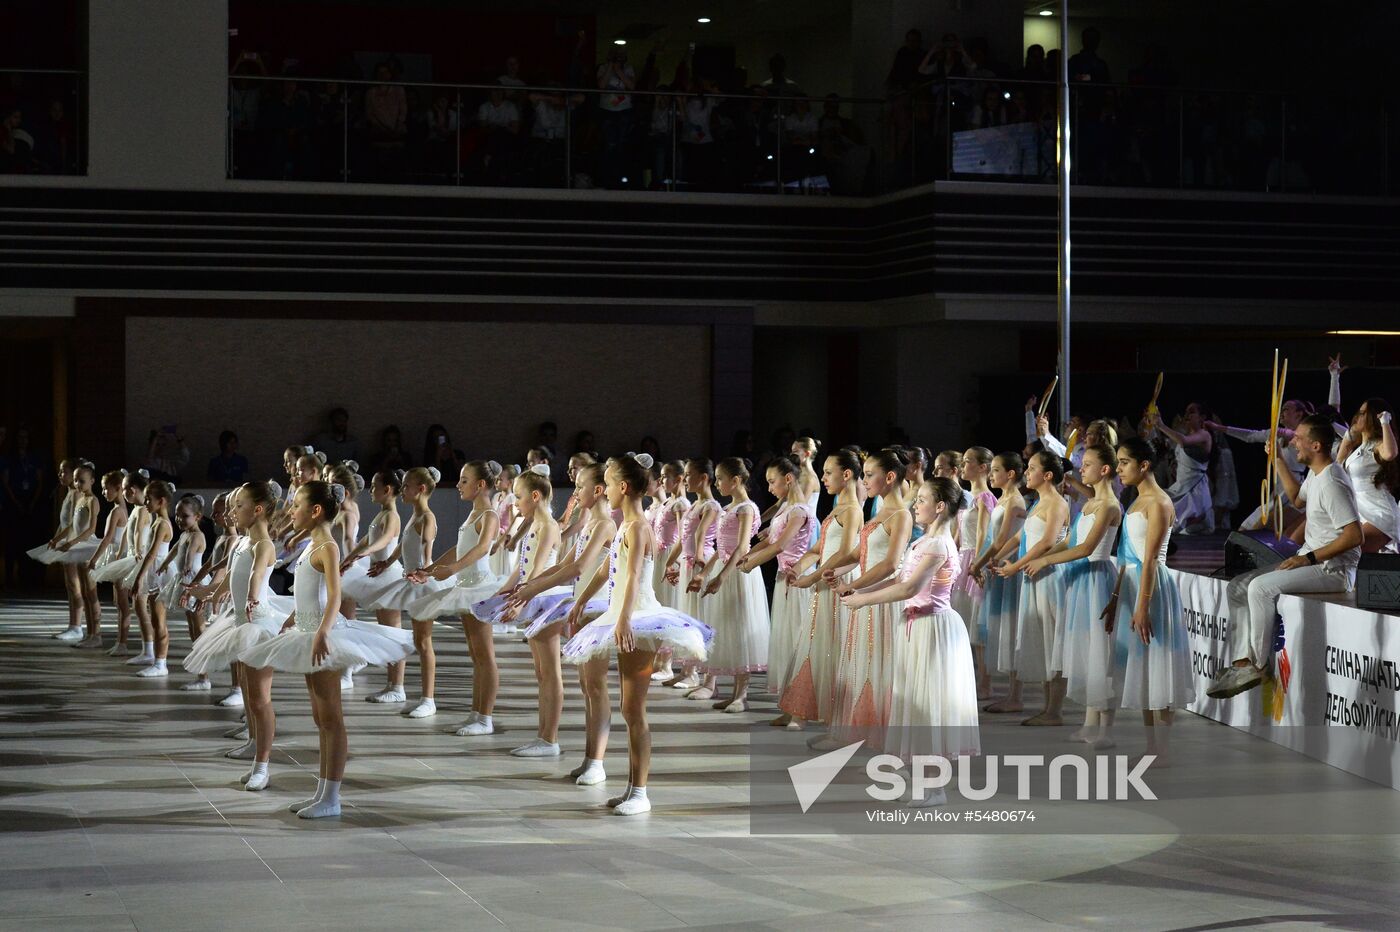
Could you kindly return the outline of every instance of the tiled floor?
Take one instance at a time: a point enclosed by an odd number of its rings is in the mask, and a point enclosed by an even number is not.
[[[91,929],[646,929],[688,926],[803,929],[1095,927],[1109,929],[1394,928],[1400,911],[1400,840],[1395,836],[752,836],[748,831],[745,728],[770,710],[732,717],[668,694],[651,705],[658,752],[651,790],[656,807],[648,816],[617,819],[598,807],[626,779],[621,724],[616,725],[610,784],[584,790],[561,778],[580,756],[581,708],[569,694],[561,761],[530,762],[505,753],[533,733],[533,684],[523,644],[502,638],[505,688],[499,722],[509,731],[486,739],[460,739],[443,732],[463,717],[468,667],[460,633],[439,626],[439,716],[416,722],[360,701],[347,701],[352,752],[342,819],[307,824],[284,811],[289,801],[307,796],[315,781],[315,735],[300,681],[278,677],[279,738],[271,789],[257,795],[239,790],[240,765],[220,757],[236,715],[212,704],[223,693],[181,693],[182,670],[167,680],[138,680],[116,660],[59,645],[46,637],[61,623],[58,603],[11,600],[0,609],[0,930]],[[1178,741],[1178,766],[1210,766],[1204,742]],[[1215,725],[1184,715],[1179,730],[1199,737]],[[378,688],[382,675],[368,670],[358,678],[357,697]]]

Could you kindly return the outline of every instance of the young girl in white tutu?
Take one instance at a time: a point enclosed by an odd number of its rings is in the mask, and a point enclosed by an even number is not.
[[[567,549],[584,526],[585,520],[584,510],[581,506],[577,485],[579,472],[586,466],[597,463],[595,458],[588,452],[577,452],[569,458],[566,469],[566,475],[569,481],[575,485],[558,520],[561,536],[561,551]]]
[[[493,732],[491,713],[494,704],[499,676],[495,659],[491,627],[480,622],[470,613],[473,604],[496,590],[501,581],[488,569],[489,552],[497,538],[499,529],[497,512],[491,507],[491,491],[502,467],[495,462],[472,461],[462,466],[457,483],[460,498],[471,504],[471,511],[459,529],[455,546],[427,566],[407,575],[415,585],[431,580],[450,584],[436,591],[427,590],[408,607],[413,623],[447,616],[461,618],[472,661],[472,708],[468,718],[457,731],[458,736],[488,734]]]
[[[522,587],[554,566],[558,552],[559,528],[550,510],[552,491],[547,464],[538,463],[519,475],[514,484],[514,509],[523,520],[513,573],[502,579],[493,594],[473,604],[470,610],[472,616],[483,621],[502,617],[508,599]],[[551,757],[560,754],[558,744],[538,738],[511,752],[515,755],[525,757]],[[486,674],[490,679],[490,696],[483,694],[483,716],[490,716],[498,683],[493,649],[489,654],[483,653],[483,662],[489,657],[493,669]]]
[[[608,546],[617,530],[604,495],[604,466],[591,460],[575,470],[577,511],[579,526],[570,558],[539,574],[509,595],[497,617],[481,620],[507,624],[528,624],[524,632],[531,649],[539,691],[538,732],[536,738],[519,749],[522,756],[538,756],[537,750],[558,752],[558,726],[563,706],[563,680],[559,656],[563,623],[573,604],[606,557]],[[587,760],[571,774],[580,785],[590,785],[606,779],[600,760],[594,764]],[[589,621],[607,609],[606,599],[596,599],[585,607],[582,618]]]
[[[390,560],[401,564],[401,577],[384,587],[368,604],[376,611],[403,612],[424,595],[449,587],[450,581],[426,578],[415,584],[406,575],[430,565],[437,532],[436,519],[430,507],[430,497],[441,477],[435,466],[410,469],[403,480],[403,498],[413,506],[412,515],[405,525],[398,550]],[[419,655],[422,691],[419,703],[404,710],[403,714],[414,719],[429,717],[436,713],[435,696],[436,661],[432,643],[433,619],[412,621],[412,631],[416,650]],[[391,687],[395,682],[402,688],[402,669],[391,672]]]
[[[1026,514],[1026,502],[1019,489],[1024,463],[1019,453],[1005,452],[994,456],[988,483],[1001,493],[992,512],[987,534],[988,541],[971,565],[969,573],[980,580],[983,590],[978,626],[986,645],[984,655],[987,668],[994,666],[1010,675],[1007,696],[985,706],[984,711],[995,713],[1022,711],[1022,686],[1014,668],[1021,576],[1004,577],[990,570],[1005,556],[1017,549]],[[979,689],[979,698],[987,698],[987,689]]]
[[[917,755],[939,755],[953,762],[959,756],[980,754],[975,673],[965,623],[949,605],[953,583],[960,571],[958,549],[950,534],[963,501],[962,488],[953,480],[940,477],[925,481],[916,492],[913,515],[925,532],[905,553],[897,579],[888,580],[869,589],[845,591],[841,600],[852,610],[890,602],[897,608],[890,724],[884,750],[908,763]],[[921,800],[923,805],[946,803],[946,796],[941,789]]]
[[[1061,617],[1065,587],[1062,566],[1050,565],[1034,576],[1026,574],[1021,583],[1014,669],[1022,680],[1041,680],[1044,688],[1043,710],[1022,722],[1026,725],[1047,726],[1064,724],[1061,715],[1065,684],[1061,673]],[[1026,517],[1018,558],[997,567],[996,572],[1004,578],[1023,573],[1030,561],[1048,553],[1067,537],[1070,508],[1059,489],[1064,476],[1063,460],[1057,455],[1043,450],[1031,457],[1025,475],[1027,487],[1037,493],[1038,501]]]
[[[360,605],[369,605],[403,577],[402,565],[397,559],[401,522],[397,507],[405,475],[403,471],[381,471],[374,475],[371,485],[372,500],[381,507],[371,522],[365,537],[355,544],[342,562],[342,593]],[[374,703],[397,703],[405,701],[401,668],[390,667],[385,689],[366,697],[366,701]],[[396,629],[402,626],[401,611],[375,608],[374,613],[378,623]]]
[[[1081,483],[1095,492],[1083,506],[1068,540],[1044,556],[1031,560],[1024,570],[1029,577],[1040,573],[1049,565],[1064,564],[1065,591],[1061,612],[1063,637],[1062,666],[1068,696],[1086,707],[1084,726],[1069,738],[1092,745],[1098,750],[1113,747],[1111,732],[1114,716],[1114,639],[1104,615],[1118,579],[1113,553],[1123,512],[1114,492],[1115,454],[1105,443],[1085,447],[1079,468]]]
[[[123,482],[126,474],[124,470],[106,472],[102,478],[102,495],[111,505],[98,546],[87,563],[87,568],[94,590],[100,582],[112,581],[103,573],[113,567],[127,555],[126,535],[128,516]],[[123,589],[113,584],[113,602],[118,615],[118,644],[124,645],[129,624],[130,605]],[[100,636],[96,643],[88,646],[102,646]]]
[[[664,556],[671,552],[679,538],[682,518],[689,505],[683,489],[684,465],[679,461],[670,461],[661,465],[659,476],[654,476],[649,494],[652,499],[647,515],[658,553]],[[654,590],[659,602],[668,607],[676,607],[678,594],[676,587],[665,582],[666,562],[664,558],[654,561],[656,570],[653,581]],[[668,686],[680,681],[684,677],[675,675],[669,651],[658,652],[657,670],[652,674],[654,680]]]
[[[714,707],[728,713],[748,711],[747,693],[751,674],[767,670],[770,620],[766,593],[761,575],[735,570],[750,550],[750,541],[759,519],[759,510],[748,496],[749,465],[743,460],[733,456],[720,462],[715,470],[720,495],[730,498],[719,519],[716,554],[706,570],[708,578],[702,593],[707,617],[716,635],[704,668],[708,677],[731,676],[735,679],[732,697],[714,702]]]
[[[177,544],[162,566],[161,573],[164,579],[158,597],[162,615],[156,638],[157,663],[166,659],[169,643],[168,625],[164,623],[171,613],[182,610],[187,620],[187,629],[192,643],[196,642],[203,633],[203,618],[196,607],[198,602],[190,598],[187,591],[201,568],[207,542],[199,526],[205,502],[200,495],[186,495],[176,507],[175,522],[182,533]],[[182,690],[208,691],[211,687],[207,675],[200,675],[193,683],[183,684]],[[162,631],[164,647],[162,652]]]
[[[767,690],[778,697],[789,683],[795,641],[809,619],[812,593],[810,589],[791,588],[787,582],[791,572],[808,549],[811,525],[816,524],[816,517],[797,483],[800,470],[790,459],[780,457],[768,465],[766,476],[769,491],[780,504],[771,521],[766,540],[740,561],[739,569],[747,575],[769,560],[777,558],[777,575],[770,610],[771,623],[767,667]],[[770,724],[777,726],[802,727],[789,714],[783,713]]]
[[[295,531],[290,519],[290,499],[274,523],[273,537],[279,548],[277,566],[285,566],[294,562],[306,545],[308,535]],[[292,497],[302,484],[319,479],[321,472],[327,461],[326,453],[316,451],[310,446],[288,448],[302,451],[295,459],[288,495]]]
[[[501,577],[509,576],[514,570],[515,552],[508,543],[519,517],[515,508],[514,483],[522,471],[516,463],[502,466],[501,474],[496,481],[492,504],[498,516],[499,530],[491,551],[489,567],[494,576]]]
[[[1110,605],[1109,616],[1114,619],[1116,636],[1126,643],[1122,665],[1121,708],[1142,710],[1147,736],[1147,753],[1156,756],[1153,766],[1167,766],[1170,728],[1176,711],[1194,700],[1194,677],[1180,594],[1173,572],[1165,566],[1167,546],[1176,518],[1172,499],[1157,483],[1153,473],[1154,457],[1151,447],[1138,437],[1122,442],[1117,451],[1117,472],[1124,485],[1136,487],[1139,495],[1124,518],[1118,558],[1122,573],[1120,586]]]
[[[95,494],[96,478],[95,468],[90,461],[78,460],[72,474],[73,511],[67,534],[54,548],[54,562],[62,567],[66,585],[78,595],[86,625],[85,638],[73,642],[73,646],[88,647],[102,647],[100,628],[100,604],[97,599],[96,589],[87,566],[99,544],[96,534],[100,506]]]
[[[713,556],[717,539],[718,519],[721,509],[713,494],[714,468],[710,459],[692,459],[686,462],[685,480],[688,491],[696,498],[683,517],[679,544],[668,557],[667,581],[676,586],[676,609],[698,619],[708,606],[702,607],[700,591],[704,582],[703,567]],[[714,677],[702,677],[696,664],[683,666],[684,677],[675,684],[676,688],[688,689],[685,698],[697,700],[712,699],[714,692]]]
[[[295,610],[277,635],[239,653],[238,661],[254,668],[304,674],[320,738],[320,771],[316,795],[289,808],[301,818],[313,819],[340,815],[340,788],[349,747],[342,713],[340,680],[342,671],[354,665],[380,665],[405,659],[412,651],[411,636],[400,630],[348,620],[339,615],[339,555],[329,528],[345,489],[313,479],[299,487],[290,510],[292,527],[310,541],[295,566]]]
[[[360,510],[356,498],[366,485],[358,472],[359,464],[351,459],[327,468],[325,481],[342,485],[346,490],[345,500],[338,512],[331,532],[341,553],[346,554],[357,545],[360,522]],[[356,618],[357,600],[342,586],[342,601],[339,612],[347,618]]]
[[[881,603],[850,611],[845,637],[837,647],[840,653],[836,674],[829,741],[835,745],[862,739],[883,748],[889,720],[893,672],[893,649],[896,626],[892,604]],[[884,450],[865,457],[862,481],[869,495],[878,499],[880,505],[874,517],[862,527],[856,557],[859,573],[840,587],[843,592],[868,589],[893,578],[911,538],[913,515],[901,500],[905,464],[896,451]],[[828,585],[836,585],[851,567],[842,564],[829,568],[823,575]]]
[[[127,553],[121,560],[104,570],[101,575],[126,594],[136,615],[142,648],[136,655],[124,661],[128,664],[146,664],[154,661],[154,648],[151,642],[148,615],[144,601],[134,583],[148,547],[155,519],[146,507],[146,494],[150,479],[143,468],[127,475],[123,480],[124,492],[129,507],[126,537],[127,541]],[[110,652],[112,656],[125,657],[130,653],[126,645],[125,631],[119,631],[118,645]]]
[[[58,524],[53,535],[45,544],[27,551],[29,557],[45,565],[55,563],[61,554],[57,547],[71,538],[77,492],[74,487],[74,474],[77,461],[73,459],[64,459],[59,465],[57,473],[57,487],[66,490],[60,506]],[[83,638],[83,630],[79,620],[82,609],[82,596],[77,587],[77,579],[75,571],[65,569],[63,575],[68,602],[69,625],[52,636],[57,640],[77,642]]]
[[[142,560],[135,573],[133,581],[134,596],[145,609],[145,620],[151,631],[149,642],[143,639],[143,647],[150,650],[148,665],[136,675],[148,678],[162,678],[168,676],[166,661],[169,637],[165,622],[165,606],[158,597],[166,578],[162,574],[171,554],[170,543],[174,535],[168,511],[176,491],[173,485],[162,480],[154,480],[147,487],[146,508],[152,517],[151,533]]]
[[[256,669],[238,661],[238,657],[248,649],[275,636],[293,607],[293,599],[272,593],[267,584],[276,555],[267,524],[280,502],[282,490],[275,482],[247,483],[232,494],[225,507],[233,524],[247,534],[236,541],[229,555],[228,572],[216,587],[194,590],[197,598],[215,601],[227,594],[231,607],[215,619],[184,660],[185,669],[199,676],[231,665],[247,708],[248,743],[225,754],[232,759],[255,761],[243,779],[246,789],[259,792],[269,784],[268,768],[275,730],[275,716],[271,699],[272,669]]]
[[[590,704],[605,698],[608,657],[616,651],[622,696],[621,710],[628,729],[629,767],[628,785],[624,793],[607,801],[616,815],[635,815],[651,810],[647,787],[651,758],[651,737],[646,715],[646,702],[655,655],[660,646],[668,646],[680,662],[704,663],[713,632],[697,619],[660,605],[652,592],[654,542],[642,512],[642,500],[648,485],[648,469],[631,456],[610,460],[605,476],[608,505],[622,511],[622,520],[611,545],[609,559],[583,591],[568,616],[571,630],[582,624],[587,602],[607,584],[608,611],[580,628],[562,649],[565,661],[585,668],[585,696]],[[590,722],[602,717],[590,713]],[[593,753],[601,760],[602,748]]]

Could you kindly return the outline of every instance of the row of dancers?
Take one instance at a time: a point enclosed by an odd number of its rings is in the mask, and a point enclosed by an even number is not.
[[[365,665],[388,667],[386,686],[368,700],[403,704],[416,719],[436,714],[433,627],[440,617],[462,622],[472,662],[472,709],[457,736],[490,736],[499,681],[493,632],[518,631],[529,641],[539,692],[537,737],[511,752],[520,757],[558,757],[564,664],[576,666],[586,717],[584,760],[569,774],[580,786],[602,783],[611,712],[607,673],[616,658],[629,750],[628,788],[608,803],[620,815],[646,812],[650,749],[645,700],[653,682],[679,687],[727,712],[747,712],[750,677],[763,672],[782,713],[772,724],[793,729],[824,724],[814,748],[859,738],[899,756],[977,754],[979,702],[990,697],[990,670],[1008,675],[1010,688],[984,711],[1020,712],[1022,681],[1042,681],[1046,703],[1025,725],[1060,725],[1066,694],[1089,710],[1075,738],[1107,748],[1116,708],[1143,710],[1151,752],[1163,759],[1173,711],[1192,700],[1190,665],[1176,586],[1163,561],[1175,511],[1153,476],[1153,450],[1141,440],[1086,444],[1076,482],[1090,496],[1076,517],[1060,492],[1066,462],[1047,450],[1023,457],[979,447],[938,455],[930,479],[896,447],[867,454],[848,446],[821,459],[816,442],[804,437],[763,476],[776,503],[762,514],[748,494],[750,464],[740,459],[654,464],[645,455],[571,461],[575,489],[556,520],[547,463],[518,471],[484,460],[463,466],[456,489],[470,510],[453,547],[433,557],[438,528],[428,500],[441,478],[432,468],[375,474],[367,488],[380,509],[360,536],[357,463],[331,464],[306,447],[287,450],[288,488],[264,481],[240,487],[213,504],[224,532],[201,567],[203,501],[138,473],[105,473],[101,490],[113,506],[99,538],[92,463],[63,463],[59,480],[70,486],[57,535],[33,556],[62,564],[70,586],[70,629],[57,635],[85,648],[102,645],[96,582],[113,582],[123,645],[129,598],[142,625],[142,650],[130,659],[144,676],[168,676],[168,611],[185,610],[194,643],[183,663],[205,690],[211,674],[230,666],[238,688],[223,703],[247,705],[247,739],[228,756],[253,761],[243,785],[266,789],[275,727],[270,685],[274,672],[304,673],[323,752],[317,795],[294,809],[306,819],[337,815],[347,746],[341,701],[344,678]],[[403,688],[405,661],[419,657],[421,696],[408,706]],[[272,593],[269,578],[277,565],[292,566],[291,598]],[[1114,479],[1138,491],[1126,516],[1115,494]],[[771,600],[757,570],[770,560],[777,564]],[[819,523],[813,505],[823,487],[835,505]],[[729,694],[714,701],[720,677],[733,680]],[[375,613],[375,624],[356,620],[360,607]]]

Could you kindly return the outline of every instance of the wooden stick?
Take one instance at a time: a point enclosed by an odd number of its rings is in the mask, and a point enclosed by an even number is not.
[[[1274,458],[1277,444],[1277,429],[1280,402],[1278,391],[1278,351],[1276,347],[1274,355],[1274,363],[1271,378],[1271,418],[1266,441],[1266,473],[1264,479],[1264,488],[1259,528],[1267,527],[1272,517],[1273,503]]]
[[[1039,408],[1038,415],[1042,417],[1046,415],[1049,403],[1058,384],[1059,377],[1056,374],[1042,396]]]
[[[1066,455],[1069,455],[1074,449],[1077,441],[1078,433],[1077,429],[1070,432],[1065,442],[1066,450]]]
[[[1158,409],[1157,405],[1164,380],[1164,372],[1159,371],[1152,397],[1147,408],[1148,414],[1158,414]]]

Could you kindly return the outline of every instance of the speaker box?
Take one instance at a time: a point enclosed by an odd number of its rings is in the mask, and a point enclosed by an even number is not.
[[[1375,553],[1361,555],[1356,578],[1356,603],[1359,608],[1381,612],[1400,613],[1400,555]]]
[[[1265,529],[1253,529],[1248,531],[1237,531],[1230,534],[1225,543],[1225,566],[1219,576],[1229,578],[1242,573],[1275,565],[1298,551],[1299,546],[1290,540],[1276,538],[1271,530]]]

